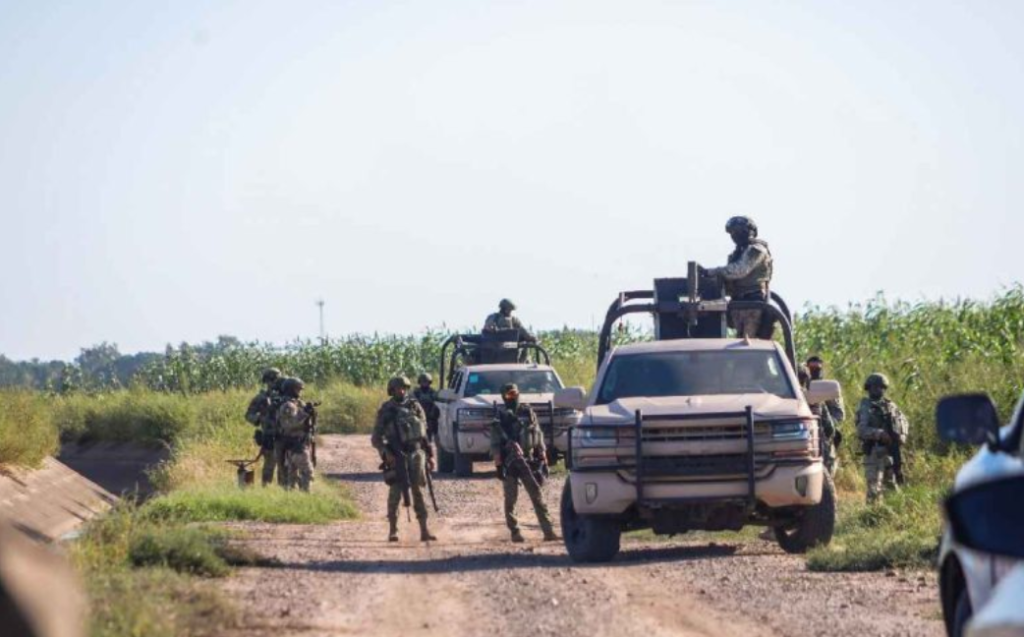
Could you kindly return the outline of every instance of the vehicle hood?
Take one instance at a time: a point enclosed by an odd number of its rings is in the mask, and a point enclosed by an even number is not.
[[[635,412],[639,410],[647,417],[678,415],[694,415],[744,412],[747,406],[752,407],[755,418],[810,417],[811,412],[803,399],[788,399],[769,394],[757,393],[751,394],[652,398],[640,397],[620,399],[605,405],[592,405],[586,410],[589,422],[605,424],[621,421],[633,422]]]
[[[491,407],[496,403],[500,404],[503,402],[501,396],[496,394],[482,394],[472,397],[459,399],[460,406],[470,408]],[[552,401],[554,396],[553,393],[537,393],[525,394],[520,394],[520,403],[536,404],[545,403]]]

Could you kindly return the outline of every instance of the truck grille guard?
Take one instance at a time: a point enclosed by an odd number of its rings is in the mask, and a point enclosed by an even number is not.
[[[649,477],[693,476],[708,472],[708,462],[713,456],[696,456],[688,468],[684,460],[677,458],[668,461],[656,457],[644,455],[643,415],[641,410],[636,410],[634,416],[634,442],[635,464],[619,463],[588,467],[575,465],[573,451],[575,430],[609,430],[622,431],[624,424],[579,424],[569,428],[568,448],[566,461],[569,471],[579,473],[633,471],[635,478],[636,500],[638,506],[653,506],[702,502],[708,498],[659,499],[647,497],[646,482]],[[757,457],[754,450],[755,430],[752,406],[747,406],[744,411],[665,416],[658,416],[657,421],[683,421],[743,418],[746,443],[746,452],[739,456],[742,466],[741,472],[746,482],[746,492],[742,499],[751,512],[756,506]]]

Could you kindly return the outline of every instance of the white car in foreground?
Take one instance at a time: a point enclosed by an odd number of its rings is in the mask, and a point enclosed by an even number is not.
[[[977,614],[966,623],[965,634],[969,637],[1024,637],[1024,475],[987,481],[957,491],[945,503],[950,536],[961,546],[974,551],[1018,561],[1017,565],[994,588],[991,596]]]
[[[1019,401],[1009,424],[1000,428],[996,409],[991,399],[983,393],[944,397],[937,406],[937,420],[940,436],[950,442],[983,445],[976,455],[960,469],[954,483],[954,494],[958,494],[974,486],[1024,473],[1024,397]],[[990,601],[998,584],[1019,564],[1018,560],[967,546],[958,540],[948,526],[944,531],[939,558],[940,596],[948,637],[962,637],[972,617],[983,612]],[[1024,536],[1024,528],[1018,531]]]

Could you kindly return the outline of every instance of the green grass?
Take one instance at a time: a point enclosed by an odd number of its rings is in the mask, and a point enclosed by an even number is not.
[[[872,571],[890,569],[926,569],[932,567],[937,556],[941,525],[940,503],[946,489],[924,484],[918,484],[903,488],[900,492],[887,492],[881,501],[873,505],[864,504],[861,494],[840,501],[839,519],[835,535],[831,544],[814,550],[808,554],[808,569],[815,571]]]
[[[343,490],[336,486],[317,481],[309,494],[296,491],[285,491],[277,487],[240,489],[235,486],[219,485],[183,489],[152,500],[142,507],[141,513],[145,518],[155,520],[171,520],[181,522],[215,522],[245,520],[278,523],[309,524],[322,524],[337,520],[355,518],[359,513]]]
[[[58,429],[53,419],[45,397],[37,393],[20,390],[0,390],[0,466],[15,466],[38,467],[45,457],[56,453],[59,443]]]

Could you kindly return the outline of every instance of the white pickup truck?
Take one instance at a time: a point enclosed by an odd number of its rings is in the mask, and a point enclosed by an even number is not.
[[[473,462],[490,460],[490,426],[494,417],[495,407],[501,400],[501,387],[507,383],[516,383],[519,387],[521,402],[531,405],[536,412],[549,449],[549,460],[553,461],[565,453],[568,443],[566,430],[578,421],[579,412],[571,408],[551,408],[555,392],[563,388],[562,382],[554,368],[549,365],[526,363],[495,364],[466,365],[456,368],[446,387],[439,392],[438,403],[440,414],[437,442],[439,471],[465,477],[473,474]]]

